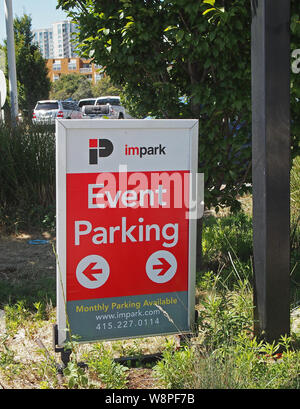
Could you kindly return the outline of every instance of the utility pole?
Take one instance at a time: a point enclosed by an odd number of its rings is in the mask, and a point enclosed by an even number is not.
[[[290,267],[290,100],[290,0],[252,0],[252,42],[251,49],[252,71],[252,171],[253,193],[253,238],[255,287],[254,291],[255,321],[255,332],[258,337],[263,338],[268,342],[278,341],[282,335],[290,335],[290,306],[289,291]]]
[[[14,127],[17,121],[18,113],[18,106],[17,83],[16,67],[15,54],[14,31],[13,26],[13,19],[12,0],[4,0],[5,18],[6,22],[7,44],[8,71],[9,81],[9,87],[11,107],[11,120]]]

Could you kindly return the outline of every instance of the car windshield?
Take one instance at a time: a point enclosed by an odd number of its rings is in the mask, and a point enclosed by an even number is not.
[[[39,102],[36,107],[35,110],[53,110],[58,109],[58,103],[56,102]]]
[[[76,106],[78,105],[74,102],[68,101],[63,101],[62,104],[63,109],[67,110],[71,110],[75,108],[75,106]]]
[[[114,105],[120,105],[120,100],[117,98],[105,98],[101,99],[98,99],[97,101],[97,105],[103,105],[107,104]]]
[[[78,107],[81,107],[87,105],[94,105],[95,101],[95,99],[93,100],[80,101],[78,105],[80,106]]]

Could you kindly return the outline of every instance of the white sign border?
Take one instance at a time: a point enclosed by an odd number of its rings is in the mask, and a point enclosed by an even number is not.
[[[63,346],[66,340],[68,328],[66,306],[66,207],[66,200],[67,138],[68,129],[93,129],[98,128],[131,129],[135,128],[146,129],[189,129],[190,159],[190,199],[198,197],[197,186],[198,158],[198,120],[194,119],[156,119],[146,120],[142,119],[106,120],[70,120],[62,119],[56,121],[56,224],[57,228],[56,232],[57,240],[56,254],[57,276],[56,284],[57,304],[57,346]],[[195,320],[195,290],[196,268],[197,232],[197,219],[191,218],[189,222],[189,233],[188,300],[188,323],[191,333]],[[148,336],[158,336],[178,334],[178,330],[173,333],[163,334],[162,333],[147,335]],[[137,336],[126,336],[126,339],[132,338],[145,337],[145,335]],[[98,342],[96,341],[84,341],[84,343],[91,342]],[[125,338],[121,337],[112,339],[114,340]]]

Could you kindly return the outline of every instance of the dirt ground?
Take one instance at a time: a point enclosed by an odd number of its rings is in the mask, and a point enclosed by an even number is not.
[[[56,273],[55,244],[56,242],[55,237],[46,232],[42,234],[32,233],[24,233],[17,235],[4,236],[0,234],[0,286],[2,280],[20,280],[24,278],[34,280],[42,275],[55,277]],[[29,334],[24,328],[20,328],[10,343],[9,347],[15,352],[15,358],[19,360],[30,368],[45,359],[40,350],[41,342],[52,357],[54,356],[56,361],[60,360],[59,354],[55,354],[53,350],[52,339],[52,327],[55,322],[55,305],[53,311],[53,317],[52,321],[45,321],[44,325],[39,328],[35,328],[36,332]],[[152,370],[147,368],[131,368],[128,373],[128,382],[127,387],[130,389],[154,389],[156,386]],[[13,385],[9,383],[2,377],[0,371],[0,389],[4,389],[8,388],[19,389],[39,388],[40,379],[36,379],[36,377],[27,373],[25,377],[20,376],[19,380],[14,380]],[[147,340],[144,347],[148,354],[160,352],[163,344],[162,337],[157,337],[158,339],[151,338]],[[300,308],[296,308],[292,313],[292,331],[300,332]],[[5,333],[5,318],[0,299],[0,339]],[[30,240],[45,240],[44,244],[30,244]],[[126,341],[122,344],[126,345]]]
[[[9,281],[34,280],[42,276],[40,275],[56,277],[55,238],[48,233],[39,234],[35,233],[23,233],[18,235],[0,236],[0,282]],[[57,311],[53,305],[52,319],[43,323],[40,328],[35,326],[33,330],[29,330],[25,327],[20,328],[13,338],[9,338],[9,348],[15,353],[15,360],[24,364],[26,368],[35,367],[39,366],[45,360],[45,356],[41,352],[41,344],[43,348],[58,364],[60,361],[60,354],[54,352],[53,347],[53,336],[52,329],[56,319],[55,315]],[[34,373],[26,370],[12,381],[8,381],[0,372],[0,389],[34,389],[39,388],[41,379],[37,378]],[[155,388],[155,383],[152,376],[152,370],[147,368],[131,368],[128,372],[128,378],[127,389],[151,389]],[[150,339],[145,339],[145,346],[146,354],[159,352],[162,345],[162,340]],[[0,339],[5,336],[6,331],[5,320],[5,315],[0,301]],[[31,240],[43,240],[46,241],[39,244],[31,244]],[[126,347],[127,342],[126,339],[122,346]]]
[[[27,273],[33,274],[33,280],[35,275],[44,272],[42,273],[55,274],[56,269],[55,252],[55,237],[53,237],[48,233],[44,233],[39,235],[35,233],[24,233],[19,235],[1,236],[0,234],[0,279],[11,279],[13,280],[18,278],[18,273],[23,275]],[[30,244],[31,241],[36,242],[35,240],[42,240],[46,242],[43,244]]]

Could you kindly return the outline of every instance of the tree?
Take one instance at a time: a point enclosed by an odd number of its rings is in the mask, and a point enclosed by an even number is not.
[[[79,74],[66,74],[61,76],[58,80],[53,83],[52,84],[50,96],[53,99],[65,100],[70,98],[74,100],[79,100],[85,98],[89,98],[93,96],[92,85],[90,80],[83,76]]]
[[[93,87],[93,93],[95,97],[97,97],[111,95],[117,96],[122,92],[121,87],[113,85],[109,76],[105,76],[99,80]]]
[[[41,99],[48,99],[50,88],[50,81],[48,77],[48,73],[45,60],[43,58],[38,46],[32,43],[33,39],[31,29],[31,17],[25,14],[23,17],[14,19],[15,48],[16,58],[16,66],[18,85],[18,97],[20,110],[23,112],[24,116],[30,118],[34,107],[37,101]]]
[[[87,57],[93,55],[94,61],[106,67],[106,72],[114,82],[121,85],[124,90],[124,101],[132,116],[141,117],[150,114],[158,118],[195,118],[199,120],[199,171],[205,174],[205,207],[214,207],[230,206],[235,210],[241,205],[237,200],[237,194],[248,191],[251,180],[251,39],[251,13],[249,0],[207,0],[203,2],[196,0],[105,0],[94,2],[87,0],[58,0],[58,6],[67,11],[79,25],[78,46],[82,55]],[[292,138],[294,155],[300,135],[295,133]]]

